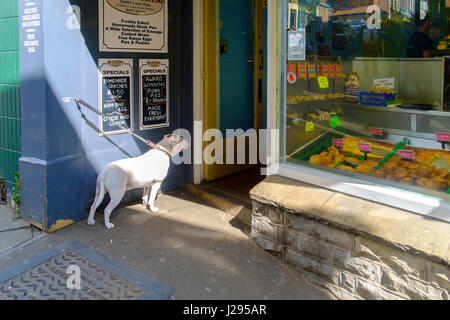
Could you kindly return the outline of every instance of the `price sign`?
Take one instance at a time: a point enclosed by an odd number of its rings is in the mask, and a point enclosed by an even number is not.
[[[320,88],[323,89],[329,88],[329,85],[328,78],[324,76],[319,76],[318,79],[318,83]]]
[[[342,139],[332,139],[332,144],[336,147],[344,147],[344,140]]]
[[[307,132],[311,132],[315,130],[315,127],[313,122],[307,122],[305,125],[305,131]]]
[[[383,130],[380,128],[369,128],[370,132],[371,135],[376,136],[382,136],[383,134]]]
[[[415,159],[414,152],[415,151],[409,150],[399,150],[398,152],[398,156],[403,159],[405,160],[409,160],[413,161]]]
[[[358,143],[358,148],[361,152],[368,153],[371,151],[371,145],[368,143]]]
[[[342,126],[342,123],[337,115],[333,116],[330,120],[330,127],[333,128],[339,127]]]
[[[450,140],[450,133],[436,133],[436,138],[438,142],[449,142]]]

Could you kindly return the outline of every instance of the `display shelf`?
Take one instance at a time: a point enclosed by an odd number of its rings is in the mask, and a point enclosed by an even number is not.
[[[416,114],[434,116],[449,117],[450,119],[450,111],[424,110],[408,109],[396,107],[386,107],[372,106],[342,102],[343,105],[347,107],[351,107],[366,110],[378,111],[383,112],[392,112],[410,114]]]

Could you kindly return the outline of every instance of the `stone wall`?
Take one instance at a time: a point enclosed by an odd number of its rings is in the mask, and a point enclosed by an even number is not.
[[[325,211],[307,205],[303,211],[298,205],[294,210],[284,207],[281,194],[276,195],[280,180],[272,191],[270,197],[262,198],[256,187],[251,194],[253,201],[252,228],[252,237],[263,248],[275,254],[285,262],[294,266],[313,282],[329,290],[339,299],[386,299],[390,300],[413,299],[428,299],[449,300],[450,284],[450,269],[448,260],[441,258],[435,254],[418,249],[401,241],[393,241],[389,236],[385,238],[362,231],[348,223],[339,224],[319,213]],[[424,222],[422,232],[429,233],[436,231]],[[345,197],[346,206],[352,206],[350,197]],[[326,203],[331,201],[331,197],[319,206],[326,209]],[[445,242],[450,234],[442,234]],[[450,225],[443,222],[440,226],[446,228]],[[421,233],[415,236],[425,241]],[[265,188],[260,186],[259,191]],[[279,199],[274,201],[274,196]]]

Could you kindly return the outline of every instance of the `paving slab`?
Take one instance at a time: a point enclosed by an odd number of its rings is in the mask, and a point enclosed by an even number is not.
[[[34,235],[38,233],[30,224],[20,219],[14,221],[13,218],[15,215],[13,209],[5,205],[0,205],[0,254],[17,246],[33,238]]]
[[[92,227],[87,226],[85,220],[50,234],[10,253],[0,260],[0,270],[4,270],[29,257],[38,252],[44,251],[70,240],[76,240],[101,252],[110,258],[114,259],[165,283],[174,288],[174,298],[180,300],[194,299],[199,300],[249,300],[258,299],[265,300],[312,300],[333,299],[332,295],[311,284],[294,269],[258,247],[249,236],[249,230],[229,215],[207,205],[187,194],[177,192],[158,196],[156,204],[161,210],[158,214],[151,213],[140,204],[133,204],[116,209],[111,216],[111,222],[117,226],[111,230],[105,229],[101,211],[95,215],[96,224]]]

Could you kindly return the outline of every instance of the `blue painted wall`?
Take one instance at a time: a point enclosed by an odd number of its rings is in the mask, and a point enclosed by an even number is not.
[[[96,176],[109,162],[128,157],[94,131],[82,121],[73,99],[79,97],[96,107],[98,102],[98,83],[97,62],[99,58],[126,58],[134,60],[134,92],[135,132],[147,139],[157,142],[166,134],[182,127],[191,131],[192,118],[192,1],[169,0],[169,54],[113,53],[99,53],[98,48],[98,0],[34,0],[41,16],[41,25],[36,32],[39,43],[35,53],[28,53],[28,49],[23,45],[27,33],[24,28],[20,28],[21,40],[22,157],[18,163],[22,182],[22,214],[24,218],[50,228],[59,220],[81,220],[94,198]],[[171,123],[170,128],[139,131],[138,118],[138,59],[168,58],[170,62],[170,101]],[[175,188],[184,182],[192,182],[192,166],[173,166],[163,186],[163,191]],[[117,135],[110,138],[134,157],[150,149],[130,135]],[[67,21],[72,16],[71,5],[79,6],[81,10],[81,30],[67,28]],[[20,15],[25,11],[27,0],[20,0]],[[91,121],[98,124],[97,118],[92,112],[86,111]],[[128,200],[138,197],[142,193],[132,193]]]

